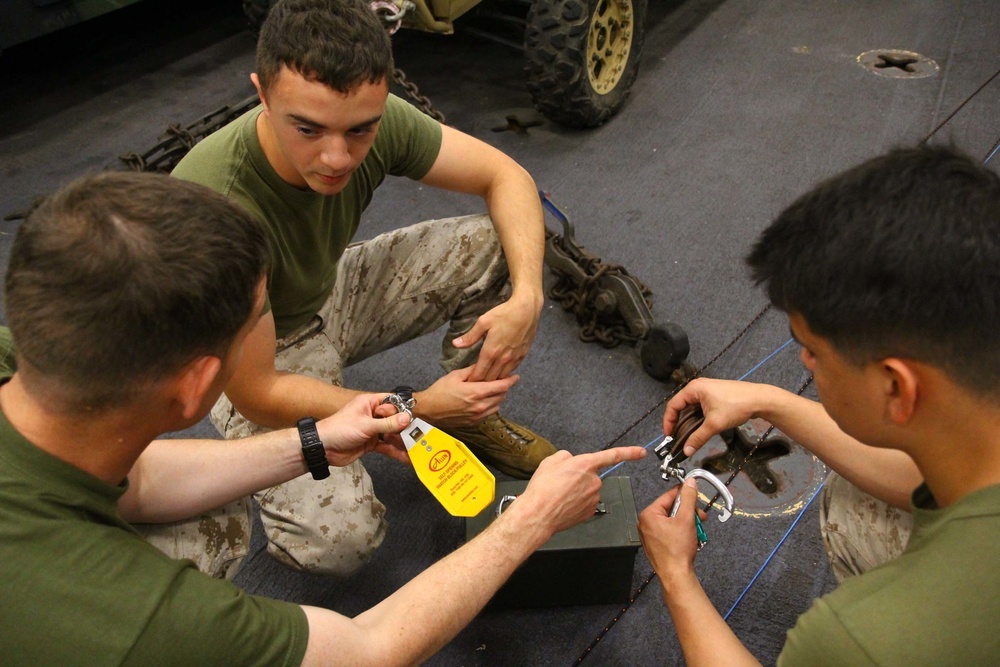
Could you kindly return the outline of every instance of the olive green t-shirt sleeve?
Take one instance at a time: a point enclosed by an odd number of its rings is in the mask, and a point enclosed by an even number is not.
[[[14,342],[9,328],[5,326],[0,326],[0,377],[10,377],[16,370]]]
[[[379,131],[379,137],[386,140],[386,154],[393,156],[391,163],[387,165],[387,172],[394,176],[403,176],[416,180],[423,178],[431,169],[440,151],[442,139],[442,128],[438,122],[394,95],[389,95],[383,120],[383,126]]]

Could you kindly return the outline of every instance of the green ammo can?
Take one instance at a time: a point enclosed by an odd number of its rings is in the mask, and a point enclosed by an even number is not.
[[[574,527],[556,534],[524,562],[492,599],[489,606],[495,608],[560,606],[598,604],[625,603],[630,599],[635,556],[640,545],[637,523],[638,519],[629,476],[604,478],[600,504],[594,517]],[[527,481],[498,482],[494,502],[477,516],[466,519],[466,541],[470,540],[484,530],[497,517],[497,510],[505,496],[517,496],[527,487]]]

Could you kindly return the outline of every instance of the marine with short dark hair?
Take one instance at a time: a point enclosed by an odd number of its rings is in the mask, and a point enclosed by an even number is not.
[[[178,165],[172,175],[204,184],[243,204],[265,225],[274,258],[268,284],[268,309],[248,339],[244,358],[210,417],[227,439],[292,425],[304,415],[323,417],[334,413],[360,391],[342,387],[342,368],[446,325],[441,364],[446,374],[424,390],[408,388],[402,375],[392,380],[415,399],[414,414],[466,443],[478,457],[507,475],[526,479],[555,448],[544,437],[499,415],[499,407],[519,377],[515,372],[533,342],[543,301],[544,223],[536,186],[528,173],[504,153],[453,128],[442,125],[388,92],[393,67],[390,40],[372,9],[363,0],[282,0],[273,6],[260,32],[254,81],[262,105],[203,140]],[[384,539],[387,523],[365,468],[358,462],[321,481],[295,480],[258,495],[271,555],[286,564],[319,573],[347,575],[359,568]],[[422,222],[352,245],[364,211],[378,186],[389,176],[403,176],[431,186],[482,197],[489,214]],[[199,537],[198,525],[178,525],[167,531],[146,531],[149,539],[166,550]],[[232,552],[231,563],[245,555]]]
[[[0,327],[0,360],[16,365],[0,372],[0,628],[0,662],[6,667],[49,665],[367,665],[378,667],[419,664],[442,646],[474,617],[519,564],[554,534],[592,517],[601,494],[597,469],[645,455],[641,447],[621,448],[574,457],[564,450],[543,461],[523,494],[488,529],[370,609],[350,618],[330,610],[250,595],[228,581],[205,575],[191,560],[171,558],[145,541],[132,527],[135,523],[168,522],[202,516],[257,491],[309,474],[297,429],[276,430],[240,441],[153,439],[191,426],[204,418],[238,367],[245,342],[263,314],[268,253],[267,237],[255,218],[232,201],[200,185],[161,175],[117,172],[84,177],[56,193],[22,223],[14,240],[5,284],[6,312],[14,344]],[[344,467],[371,451],[406,461],[398,433],[411,422],[407,414],[381,402],[382,395],[359,395],[314,427],[329,464]],[[249,542],[249,534],[236,523],[216,525],[217,541]]]
[[[801,361],[814,377],[820,403],[765,384],[695,379],[666,404],[664,432],[672,432],[681,409],[700,404],[706,420],[684,445],[688,456],[714,435],[754,418],[764,418],[832,468],[821,499],[821,534],[841,586],[817,600],[789,632],[778,666],[939,665],[980,665],[996,663],[1000,642],[996,628],[1000,613],[1000,540],[1000,202],[1000,176],[953,149],[922,146],[891,151],[823,182],[791,205],[760,235],[747,260],[757,283],[763,285],[772,303],[788,314],[792,333],[802,346]],[[678,489],[667,492],[640,515],[640,531],[689,665],[759,665],[713,607],[694,573],[696,488],[684,484],[676,518],[668,517]],[[897,512],[909,517],[906,526],[892,523]]]

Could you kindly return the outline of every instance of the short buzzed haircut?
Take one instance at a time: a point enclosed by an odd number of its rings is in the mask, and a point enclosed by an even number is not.
[[[271,8],[261,30],[256,51],[256,71],[265,94],[283,66],[312,81],[316,81],[345,94],[365,83],[377,83],[389,80],[393,70],[392,48],[389,36],[375,13],[364,0],[280,0]]]
[[[203,186],[153,173],[107,172],[80,178],[51,196],[23,222],[14,241],[5,282],[6,314],[15,341],[19,370],[59,387],[67,409],[96,410],[127,404],[150,382],[164,379],[200,355],[224,356],[254,309],[258,284],[266,272],[269,258],[266,234],[255,218],[238,205]]]
[[[756,281],[765,287],[773,303],[786,312],[800,313],[812,331],[830,341],[838,351],[858,365],[892,356],[910,358],[937,366],[958,383],[981,395],[1000,398],[1000,177],[980,162],[951,148],[923,146],[894,150],[825,181],[787,208],[760,236],[747,259]]]

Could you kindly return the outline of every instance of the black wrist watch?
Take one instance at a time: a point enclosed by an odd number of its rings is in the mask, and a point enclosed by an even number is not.
[[[297,427],[306,464],[314,480],[321,480],[330,477],[329,464],[323,444],[318,434],[315,418],[305,417],[297,421]]]

